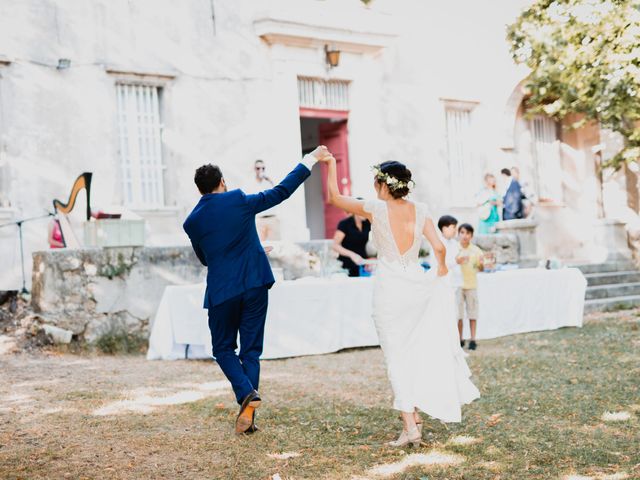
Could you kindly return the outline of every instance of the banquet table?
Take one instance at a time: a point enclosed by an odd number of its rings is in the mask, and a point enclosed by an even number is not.
[[[334,352],[345,348],[378,345],[378,338],[371,318],[372,296],[372,279],[343,277],[327,278],[310,277],[297,280],[277,282],[269,292],[269,306],[265,328],[263,359],[271,359]],[[166,287],[155,318],[149,342],[148,359],[211,358],[211,339],[208,327],[207,311],[202,308],[205,284]]]
[[[277,282],[270,291],[262,359],[272,359],[333,352],[346,348],[378,345],[378,340],[371,316],[372,304],[373,278],[305,278],[297,280]],[[579,269],[568,268],[555,270],[527,269],[478,274],[479,313],[477,339],[488,339],[512,334],[582,325],[586,281]],[[211,358],[211,342],[207,319],[207,311],[202,308],[205,284],[166,287],[155,317],[149,341],[148,359]]]
[[[532,268],[478,274],[479,319],[477,325],[477,339],[487,339],[514,334],[544,330],[550,330],[568,326],[581,327],[583,322],[584,302],[587,282],[581,271],[576,268],[567,268],[552,270]],[[464,322],[466,331],[468,322]]]

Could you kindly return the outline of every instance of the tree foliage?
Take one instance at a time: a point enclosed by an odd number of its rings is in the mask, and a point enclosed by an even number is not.
[[[583,119],[573,126],[577,128],[589,120],[598,121],[602,127],[621,133],[626,145],[611,162],[612,166],[619,167],[625,162],[640,161],[640,0],[536,0],[508,29],[507,38],[510,43],[512,56],[517,63],[525,64],[532,70],[527,85],[528,93],[527,106],[535,113],[543,113],[559,119],[571,113],[583,114]]]

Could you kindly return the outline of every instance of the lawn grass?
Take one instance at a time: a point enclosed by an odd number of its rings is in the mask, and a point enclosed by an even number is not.
[[[252,436],[233,436],[232,431],[236,410],[230,391],[216,383],[224,378],[211,362],[148,362],[140,357],[81,356],[49,354],[0,357],[1,370],[9,379],[0,386],[0,478],[146,478],[267,479],[277,474],[283,479],[561,479],[572,475],[602,479],[640,478],[640,321],[635,311],[597,315],[583,327],[513,336],[482,342],[468,360],[483,398],[463,409],[463,423],[446,425],[433,421],[425,422],[424,445],[418,449],[393,449],[383,444],[396,436],[401,424],[391,407],[391,396],[380,349],[360,349],[329,355],[264,362],[262,392],[265,402],[258,419],[262,431]],[[375,474],[374,468],[422,458],[430,464],[414,464],[387,476]],[[629,419],[615,422],[601,420],[604,412],[629,412]],[[99,415],[100,408],[116,405],[108,414]]]

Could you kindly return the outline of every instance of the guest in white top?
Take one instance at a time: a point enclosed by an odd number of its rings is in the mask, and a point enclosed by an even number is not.
[[[256,217],[256,225],[259,237],[261,241],[276,240],[281,240],[280,229],[280,221],[277,212],[277,207],[265,211]],[[243,191],[248,194],[255,194],[273,188],[274,184],[272,180],[266,175],[266,166],[263,160],[259,159],[254,162],[254,170],[255,174],[254,178],[243,187]]]
[[[438,222],[438,227],[442,234],[444,244],[446,248],[446,252],[445,263],[449,271],[449,285],[455,290],[462,287],[463,281],[461,267],[458,258],[460,246],[457,234],[457,228],[458,222],[455,217],[448,215],[443,215]]]

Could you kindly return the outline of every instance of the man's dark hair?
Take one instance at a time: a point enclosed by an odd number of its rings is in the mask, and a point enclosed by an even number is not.
[[[449,215],[445,215],[440,217],[438,221],[438,227],[441,232],[443,229],[452,225],[456,225],[458,224],[458,220],[454,217]]]
[[[507,176],[511,176],[511,171],[507,168],[503,168],[501,171],[501,173]]]
[[[471,234],[473,237],[474,231],[474,230],[473,226],[468,223],[463,223],[465,224],[460,225],[459,230],[460,231],[464,230]]]
[[[256,159],[258,160],[255,160],[254,165],[257,165],[259,163],[263,163],[263,164],[265,163],[264,160],[260,159]]]
[[[211,193],[219,187],[222,177],[222,173],[219,167],[211,164],[200,166],[195,172],[194,181],[202,195]]]

